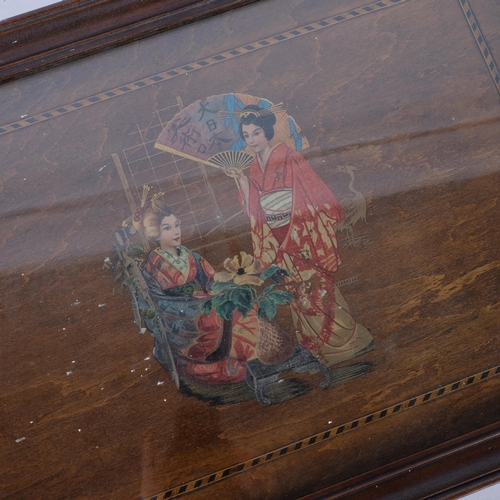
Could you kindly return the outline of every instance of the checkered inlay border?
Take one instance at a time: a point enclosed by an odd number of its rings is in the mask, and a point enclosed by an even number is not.
[[[209,57],[202,60],[198,60],[134,82],[67,104],[33,116],[27,117],[12,123],[0,126],[0,135],[4,135],[19,129],[25,128],[92,105],[111,99],[175,78],[186,75],[195,71],[259,50],[305,35],[375,12],[409,1],[410,0],[382,0],[315,22],[232,49]]]
[[[242,462],[185,483],[144,499],[145,500],[166,500],[176,498],[186,493],[195,491],[256,467],[283,457],[346,433],[357,428],[367,425],[409,409],[437,399],[472,385],[492,378],[500,374],[500,365],[494,367],[466,377],[430,391],[382,409],[348,422],[329,428],[300,440],[270,451]]]
[[[473,35],[490,74],[493,80],[495,87],[500,95],[500,72],[497,64],[487,43],[472,9],[469,4],[468,0],[458,0],[460,6],[463,12],[470,29]]]

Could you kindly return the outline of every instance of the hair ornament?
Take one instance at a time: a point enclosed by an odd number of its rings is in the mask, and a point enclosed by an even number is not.
[[[154,209],[158,207],[157,200],[165,194],[160,192],[153,195],[150,201],[147,201],[148,194],[151,189],[150,185],[144,185],[140,205],[136,208],[135,213],[123,221],[122,224],[123,227],[127,227],[131,222],[137,230],[142,226],[142,222],[144,213],[149,207]]]
[[[258,110],[248,109],[232,113],[224,111],[219,111],[218,115],[221,119],[230,118],[245,118],[249,116],[260,117],[272,114],[283,113],[284,111],[283,107],[283,103],[279,103],[268,108],[263,108]]]

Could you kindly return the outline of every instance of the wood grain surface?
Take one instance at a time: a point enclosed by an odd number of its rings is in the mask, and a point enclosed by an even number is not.
[[[464,12],[462,0],[418,0],[369,2],[362,0],[267,0],[0,86],[1,120],[0,128],[1,298],[0,392],[2,428],[0,459],[1,498],[173,498],[186,492],[186,498],[295,498],[315,494],[337,498],[375,498],[423,499],[456,486],[460,478],[445,473],[458,465],[450,461],[439,471],[397,477],[405,480],[384,483],[386,475],[409,464],[428,464],[444,449],[465,449],[468,438],[497,448],[500,383],[499,301],[500,94]],[[112,233],[131,212],[111,155],[118,154],[129,177],[148,145],[176,105],[227,92],[247,93],[282,103],[312,145],[303,154],[339,199],[348,195],[352,172],[355,187],[367,200],[367,223],[357,222],[352,241],[338,234],[343,263],[336,277],[356,319],[371,330],[376,349],[354,360],[374,364],[371,373],[322,391],[318,374],[285,374],[310,387],[306,395],[264,408],[255,400],[216,407],[177,391],[169,376],[152,357],[153,337],[137,335],[129,297],[103,268],[104,259],[112,254]],[[217,267],[240,250],[251,252],[250,227],[240,211],[234,181],[216,169],[206,170],[226,225],[226,233],[219,232],[213,205],[198,165],[182,160],[179,178],[159,182],[175,200],[181,185],[190,204],[185,219],[198,227],[183,241]],[[498,1],[469,1],[495,64],[500,56],[500,39],[497,32]],[[497,454],[463,455],[487,460],[467,480],[494,471]],[[303,449],[265,459],[266,455],[303,441]],[[259,463],[222,477],[223,471],[263,456]],[[311,437],[348,425],[348,431],[309,442]],[[197,481],[216,473],[218,479],[193,488]],[[252,45],[223,60],[215,56]],[[149,171],[138,167],[136,185]]]

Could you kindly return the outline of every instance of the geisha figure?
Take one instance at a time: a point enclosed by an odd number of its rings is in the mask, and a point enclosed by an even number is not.
[[[246,363],[255,357],[255,346],[259,326],[255,314],[248,314],[245,319],[235,311],[232,322],[222,320],[213,309],[209,315],[200,313],[198,304],[210,296],[210,288],[215,272],[209,263],[198,254],[181,245],[181,226],[178,218],[159,197],[155,196],[152,202],[148,203],[134,222],[135,227],[143,231],[146,237],[159,245],[155,250],[151,251],[142,270],[151,297],[159,310],[179,376],[188,378],[210,385],[226,384],[239,382],[245,379]],[[154,355],[160,362],[165,355],[165,347],[156,336]],[[156,326],[151,319],[145,318],[146,324],[154,334]]]
[[[250,220],[254,257],[265,267],[273,263],[288,270],[294,279],[287,286],[295,296],[291,305],[293,321],[299,343],[319,358],[324,365],[330,366],[355,356],[372,343],[372,336],[366,328],[354,320],[347,304],[335,282],[334,273],[341,263],[334,229],[346,217],[341,206],[328,188],[301,154],[280,142],[271,147],[270,141],[274,138],[275,115],[255,105],[249,105],[242,110],[240,120],[240,136],[255,153],[248,179],[239,168],[227,168],[226,173],[237,180],[240,201]]]

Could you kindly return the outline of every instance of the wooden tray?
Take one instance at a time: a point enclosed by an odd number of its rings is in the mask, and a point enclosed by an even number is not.
[[[4,411],[0,461],[2,498],[219,498],[396,499],[451,498],[498,479],[500,452],[499,389],[500,385],[499,292],[500,74],[498,69],[500,12],[495,0],[380,0],[315,0],[133,2],[104,0],[83,3],[72,0],[0,23],[2,38],[0,139],[3,153],[0,167],[2,271],[1,405]],[[330,386],[322,390],[323,373],[295,373],[289,366],[274,370],[280,375],[265,390],[272,404],[266,406],[245,384],[204,387],[181,380],[180,391],[172,377],[153,357],[154,337],[137,334],[130,293],[108,269],[116,261],[116,232],[141,204],[142,185],[164,192],[183,222],[183,244],[222,272],[224,260],[241,252],[254,253],[249,221],[242,210],[234,180],[200,161],[156,147],[161,133],[176,115],[197,101],[220,95],[250,95],[282,106],[290,126],[288,138],[352,218],[329,237],[338,244],[342,264],[333,275],[356,320],[370,330],[374,344],[329,368]],[[289,333],[294,330],[288,307],[280,305],[277,320]],[[271,372],[253,364],[250,371],[257,379]]]

